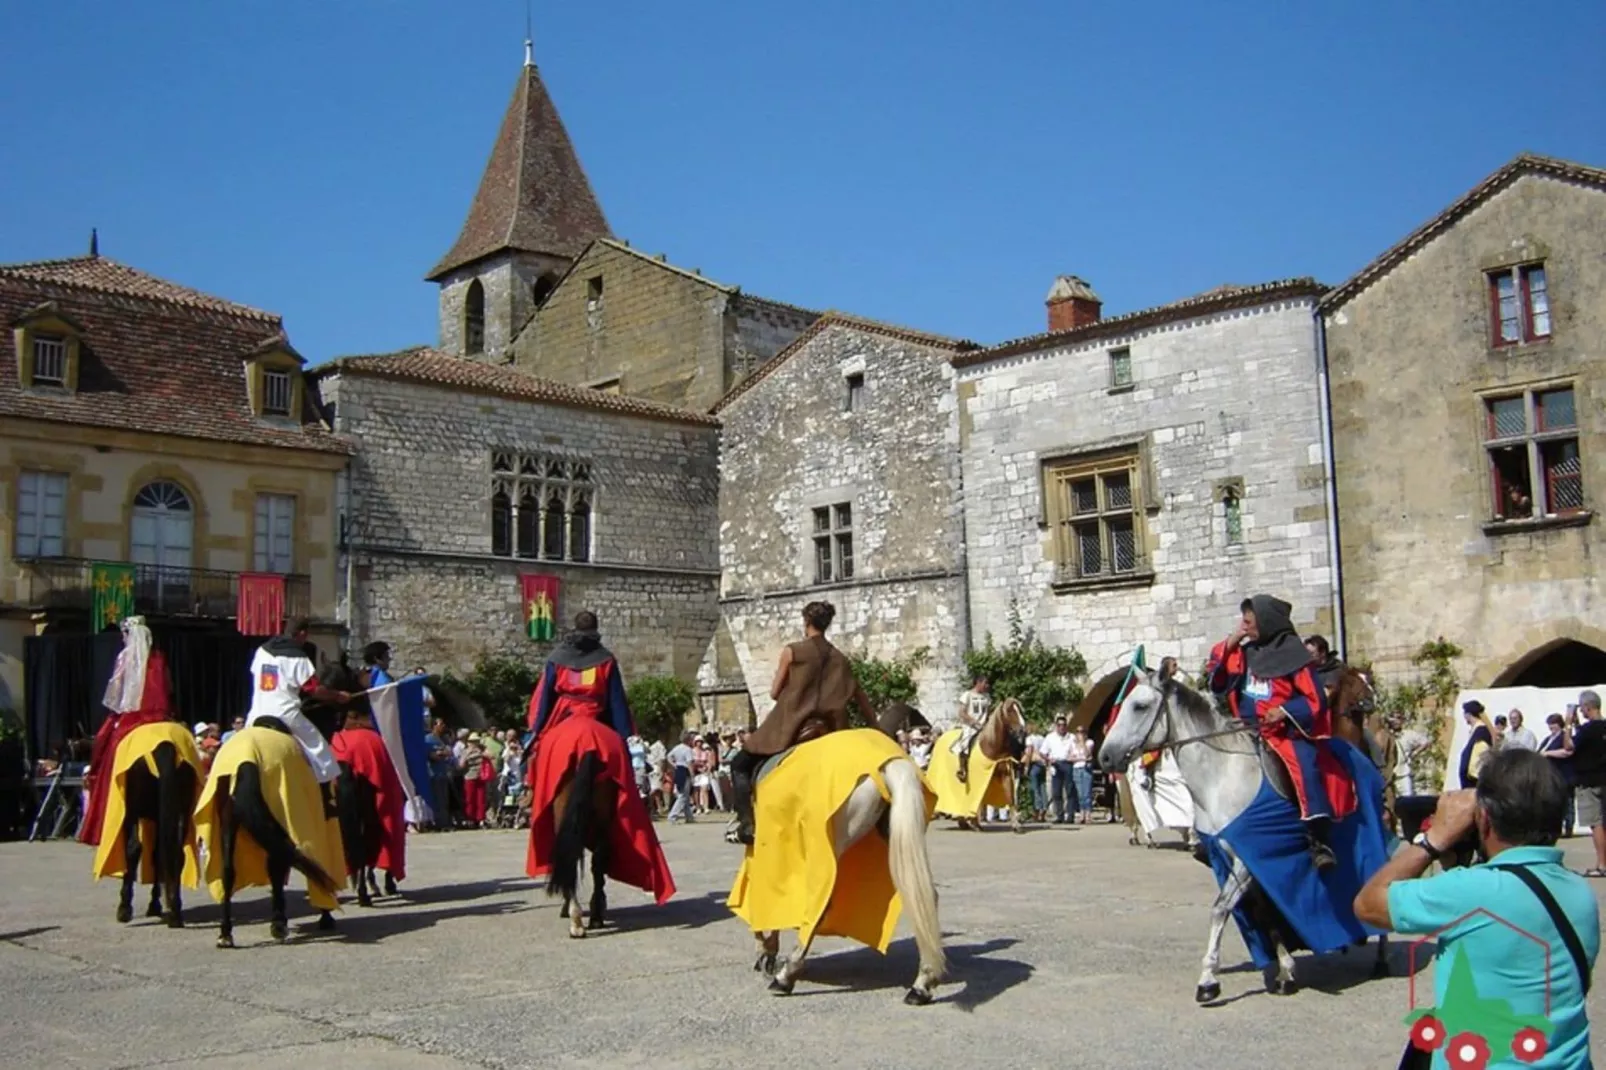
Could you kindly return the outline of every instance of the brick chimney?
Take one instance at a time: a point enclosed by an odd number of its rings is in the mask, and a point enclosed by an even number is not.
[[[1048,325],[1049,332],[1059,332],[1082,327],[1097,322],[1100,318],[1102,301],[1084,280],[1074,276],[1063,275],[1057,277],[1047,297]]]

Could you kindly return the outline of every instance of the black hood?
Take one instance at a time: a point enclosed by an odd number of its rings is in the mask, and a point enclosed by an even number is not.
[[[1249,670],[1257,679],[1268,680],[1289,675],[1311,663],[1311,655],[1293,628],[1291,617],[1292,605],[1264,593],[1251,598],[1251,607],[1255,615],[1260,638],[1244,647]]]
[[[316,662],[304,645],[296,642],[288,636],[277,636],[264,643],[261,648],[272,656],[285,658],[306,657]]]
[[[600,634],[594,631],[576,631],[567,635],[552,652],[548,659],[553,663],[568,668],[579,670],[595,667],[613,659],[611,652],[601,643]]]

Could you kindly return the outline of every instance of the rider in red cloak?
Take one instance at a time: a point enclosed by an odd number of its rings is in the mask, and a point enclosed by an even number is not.
[[[1282,761],[1292,782],[1316,868],[1327,870],[1338,863],[1328,843],[1330,823],[1348,816],[1356,808],[1355,787],[1327,745],[1332,736],[1331,714],[1310,654],[1293,629],[1290,604],[1268,595],[1257,595],[1241,604],[1242,621],[1232,635],[1213,649],[1208,668],[1211,691],[1226,696],[1235,716],[1255,727],[1268,748]]]
[[[117,748],[127,734],[139,726],[170,720],[172,711],[166,661],[162,652],[152,648],[151,636],[144,617],[126,617],[121,624],[124,645],[118,656],[103,698],[108,714],[100,725],[93,742],[90,765],[84,784],[87,801],[84,818],[77,833],[79,841],[98,847]]]
[[[575,629],[551,654],[529,704],[528,721],[534,754],[528,765],[532,796],[527,874],[534,877],[550,874],[555,836],[554,800],[564,780],[587,752],[597,752],[616,795],[609,877],[651,893],[660,905],[674,895],[675,885],[643,799],[637,789],[625,741],[635,732],[617,661],[601,643],[596,615],[583,611],[575,617]]]
[[[379,822],[377,852],[372,865],[387,872],[387,891],[393,894],[395,882],[405,880],[405,857],[406,839],[404,810],[406,798],[400,779],[382,736],[374,726],[364,703],[347,710],[345,726],[330,739],[330,747],[337,761],[372,787]]]

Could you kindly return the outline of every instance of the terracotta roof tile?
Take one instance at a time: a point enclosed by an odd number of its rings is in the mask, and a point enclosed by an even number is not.
[[[1104,319],[1074,329],[1036,334],[956,356],[952,363],[958,368],[986,363],[1002,357],[1124,334],[1155,325],[1303,296],[1320,297],[1327,288],[1312,278],[1297,278],[1244,286],[1224,286],[1175,302]]]
[[[609,236],[608,225],[559,115],[532,63],[522,68],[513,95],[459,238],[426,278],[435,280],[464,265],[506,249],[576,257],[592,239]]]
[[[282,324],[277,316],[195,291],[100,257],[0,266],[0,323],[15,324],[45,306],[81,332],[81,361],[76,391],[20,388],[14,332],[6,330],[0,340],[0,416],[319,452],[350,453],[350,447],[323,425],[310,399],[298,422],[259,418],[250,409],[244,367],[249,356],[283,340]]]
[[[327,363],[310,374],[317,379],[330,375],[362,375],[462,389],[516,399],[668,421],[714,427],[720,422],[710,415],[623,395],[612,394],[529,375],[510,366],[457,357],[423,345],[389,354],[349,356]]]
[[[1375,259],[1354,276],[1328,293],[1321,302],[1323,312],[1330,311],[1346,303],[1399,264],[1425,246],[1487,200],[1525,175],[1534,175],[1606,189],[1606,170],[1537,154],[1523,153],[1495,172],[1432,219]]]
[[[837,326],[961,353],[979,348],[975,342],[928,333],[834,311],[827,311],[789,345],[723,396],[710,412],[718,413],[773,373],[794,354],[807,345],[811,340],[830,327]]]

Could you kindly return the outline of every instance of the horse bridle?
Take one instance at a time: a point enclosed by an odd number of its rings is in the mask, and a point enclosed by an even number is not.
[[[1148,737],[1153,731],[1153,727],[1146,733],[1142,751],[1175,751],[1186,744],[1202,742],[1229,736],[1250,734],[1253,730],[1252,726],[1242,722],[1236,722],[1225,728],[1198,735],[1169,740],[1158,745],[1149,746]],[[1173,682],[1169,679],[1161,681],[1161,686],[1154,689],[1159,697],[1161,708],[1160,715],[1155,720],[1164,719],[1166,731],[1169,736],[1173,728],[1172,716],[1166,686]]]

